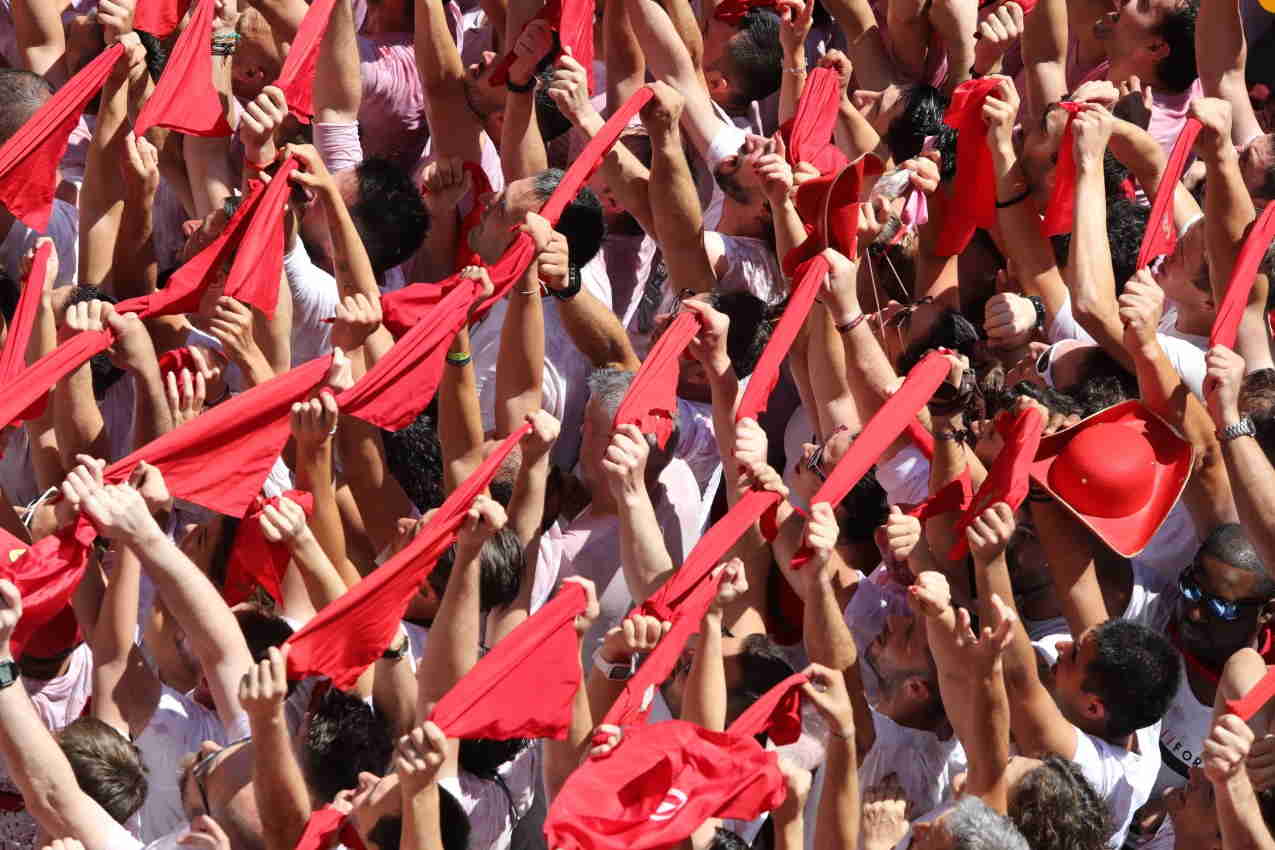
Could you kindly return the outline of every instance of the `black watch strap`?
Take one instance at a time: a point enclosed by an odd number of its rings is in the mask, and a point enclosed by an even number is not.
[[[568,285],[560,290],[548,289],[549,293],[560,300],[566,301],[578,295],[582,287],[582,276],[579,268],[571,264],[568,268]]]
[[[1046,310],[1043,300],[1038,296],[1030,295],[1026,298],[1032,304],[1035,309],[1037,318],[1036,323],[1036,328],[1043,330],[1046,324]]]
[[[17,662],[13,660],[0,661],[0,689],[7,688],[16,682],[20,678],[21,672]]]

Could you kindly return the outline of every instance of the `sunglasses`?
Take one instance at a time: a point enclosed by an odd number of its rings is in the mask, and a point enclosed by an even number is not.
[[[207,777],[218,758],[241,745],[251,738],[248,736],[231,743],[222,749],[208,752],[201,752],[188,769],[188,775],[193,778],[200,795],[203,813],[210,815],[212,811],[208,799],[206,785]]]
[[[1263,606],[1267,600],[1230,600],[1222,599],[1209,593],[1201,588],[1195,578],[1196,565],[1193,565],[1179,577],[1179,589],[1184,599],[1192,605],[1200,605],[1215,618],[1228,622],[1233,622],[1239,619],[1243,610]]]
[[[833,437],[842,432],[848,430],[848,426],[842,425],[836,427],[828,439],[818,444],[808,460],[806,462],[806,469],[812,472],[822,481],[826,481],[826,475],[822,467],[827,444]]]

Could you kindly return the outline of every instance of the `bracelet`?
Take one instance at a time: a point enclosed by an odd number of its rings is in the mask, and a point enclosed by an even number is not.
[[[808,68],[805,66],[794,66],[792,67],[786,67],[782,69],[784,73],[796,75],[808,74]]]
[[[446,362],[451,365],[462,367],[467,365],[471,362],[472,358],[471,354],[467,352],[449,352],[446,356]]]
[[[238,33],[227,33],[229,34],[213,35],[211,39],[211,53],[215,56],[230,56],[234,55],[241,37]]]
[[[996,209],[1003,209],[1011,207],[1026,199],[1031,193],[1031,187],[1025,187],[1020,193],[1005,201],[996,200]]]
[[[1038,296],[1030,295],[1026,298],[1035,308],[1037,320],[1035,328],[1044,330],[1047,316],[1043,300]]]
[[[568,270],[568,285],[560,290],[548,289],[549,293],[556,298],[562,301],[567,301],[578,295],[581,290],[583,284],[581,273],[578,267],[574,265],[569,265]]]
[[[267,160],[260,163],[249,160],[245,154],[244,164],[249,168],[259,172],[264,171],[273,165],[275,161],[274,159]]]
[[[537,80],[534,74],[525,84],[516,84],[511,77],[506,77],[506,88],[510,91],[521,94],[530,92],[535,87]]]
[[[849,333],[859,326],[866,318],[866,313],[860,312],[857,316],[843,323],[835,324],[835,328],[839,334]]]

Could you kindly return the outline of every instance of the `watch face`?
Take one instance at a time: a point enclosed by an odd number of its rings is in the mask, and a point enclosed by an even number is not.
[[[608,679],[617,681],[626,680],[631,677],[632,671],[630,664],[616,664],[611,666],[607,674]]]
[[[19,678],[20,672],[17,664],[13,661],[8,661],[4,662],[0,662],[0,689],[13,684]]]

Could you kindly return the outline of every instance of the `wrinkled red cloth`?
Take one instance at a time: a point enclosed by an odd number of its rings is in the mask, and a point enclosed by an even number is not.
[[[608,756],[590,759],[572,773],[551,805],[544,827],[548,846],[557,850],[659,850],[676,847],[710,817],[750,820],[781,805],[787,794],[776,753],[764,751],[754,738],[732,732],[712,732],[685,721],[674,720],[652,725],[625,728],[619,744]]]
[[[739,499],[734,506],[705,532],[682,564],[667,581],[638,607],[641,612],[664,621],[671,621],[675,613],[700,584],[722,560],[732,547],[754,523],[760,520],[765,524],[767,515],[772,528],[774,524],[774,512],[780,500],[779,495],[772,491],[751,490]]]
[[[684,309],[675,317],[655,344],[633,380],[615,415],[613,428],[628,424],[636,425],[643,433],[655,434],[659,447],[664,448],[673,431],[673,421],[677,408],[676,390],[680,371],[681,356],[701,327],[699,314]]]
[[[1041,233],[1047,237],[1070,233],[1074,222],[1076,179],[1073,124],[1075,117],[1084,107],[1079,103],[1064,101],[1058,105],[1069,113],[1066,125],[1060,141],[1055,169],[1053,190],[1041,226]]]
[[[492,193],[490,180],[481,165],[467,160],[463,165],[464,170],[471,178],[471,193],[474,200],[469,211],[461,220],[457,240],[455,270],[459,272],[467,265],[483,265],[482,258],[469,247],[469,233],[480,224],[485,210],[484,199]]]
[[[311,676],[329,676],[334,687],[345,689],[353,685],[365,669],[377,660],[393,640],[411,598],[416,594],[442,554],[456,539],[457,533],[474,499],[484,491],[516,444],[531,430],[526,423],[502,442],[465,481],[454,490],[410,543],[391,559],[380,566],[289,637],[288,675],[291,680]]]
[[[801,709],[802,687],[809,679],[805,673],[794,673],[773,687],[742,713],[728,729],[728,733],[749,737],[763,733],[778,746],[794,743],[800,736],[802,729]]]
[[[559,50],[570,47],[572,56],[587,72],[589,93],[594,92],[594,32],[595,0],[547,0],[533,20],[542,20],[548,22],[557,40]],[[497,64],[492,73],[491,80],[494,85],[504,85],[507,81],[509,71],[516,57],[511,49]],[[557,50],[548,58],[556,60]]]
[[[94,356],[110,347],[114,338],[109,330],[82,332],[64,342],[5,382],[0,397],[0,427],[17,424],[40,416],[44,411],[49,392],[57,382]]]
[[[768,400],[777,383],[782,365],[806,319],[829,269],[828,261],[821,255],[816,255],[800,267],[783,313],[755,366],[737,409],[736,421],[746,418],[756,419],[767,407]]]
[[[931,351],[913,368],[897,392],[887,400],[857,436],[845,454],[811,500],[812,505],[824,502],[836,507],[874,464],[928,402],[946,378],[950,367],[948,362],[939,351]],[[813,553],[804,544],[792,559],[791,567],[798,570],[809,561]]]
[[[1198,119],[1188,118],[1174,145],[1155,196],[1140,248],[1136,267],[1140,269],[1146,267],[1158,256],[1166,256],[1172,253],[1177,243],[1176,229],[1171,212],[1176,188],[1191,153],[1192,146],[1202,127]]]
[[[455,335],[464,324],[476,293],[475,281],[462,278],[427,316],[397,341],[354,386],[338,395],[337,401],[344,414],[354,416],[384,429],[396,431],[410,424],[431,401],[441,380],[447,351]]]
[[[336,0],[316,0],[309,7],[291,44],[278,78],[275,83],[284,93],[290,112],[303,123],[309,123],[313,115],[313,86],[318,55]]]
[[[1004,502],[1016,512],[1027,496],[1030,484],[1030,469],[1040,443],[1044,423],[1038,409],[1032,407],[1024,410],[1011,422],[1007,416],[1002,416],[996,424],[1004,440],[1004,445],[975,496],[954,527],[955,541],[948,555],[949,560],[962,560],[969,551],[965,532],[972,522],[989,507],[998,502]]]
[[[134,13],[134,25],[135,29],[149,33],[159,38],[166,38],[176,29],[189,6],[188,0],[179,3],[178,0],[139,0]]]
[[[924,522],[931,518],[948,513],[966,510],[973,497],[973,485],[968,465],[956,479],[949,482],[928,498],[904,512]]]
[[[668,677],[675,667],[690,636],[698,632],[705,613],[715,597],[723,576],[719,575],[698,582],[672,613],[670,630],[662,637],[652,652],[648,654],[634,676],[627,680],[624,689],[609,709],[601,723],[625,727],[637,723],[645,723],[655,691]]]
[[[7,385],[26,368],[26,352],[43,292],[48,263],[53,250],[52,242],[44,242],[39,245],[34,256],[30,273],[23,287],[0,354],[0,386]]]
[[[517,738],[565,739],[570,724],[574,698],[580,686],[582,673],[579,661],[579,639],[573,619],[584,611],[587,599],[583,588],[575,583],[564,584],[556,597],[507,635],[437,702],[431,718],[449,738],[506,740]],[[516,693],[517,699],[503,698]]]
[[[194,257],[173,273],[164,289],[123,301],[116,305],[117,312],[135,312],[146,318],[162,315],[198,312],[203,294],[217,278],[228,261],[232,264],[226,278],[224,294],[257,308],[269,319],[273,319],[277,306],[284,256],[284,217],[287,210],[290,189],[288,177],[297,166],[297,160],[290,157],[282,163],[269,184],[254,182],[250,192],[220,234]]]
[[[572,163],[539,214],[555,226],[568,204],[572,202],[627,126],[630,120],[651,98],[651,88],[643,86],[612,114],[603,127],[585,147]],[[439,283],[409,285],[382,298],[383,323],[397,338],[422,319],[430,307],[438,302],[438,288],[447,291],[461,279],[458,273]],[[519,233],[500,260],[488,269],[495,291],[475,312],[474,319],[481,318],[492,306],[503,298],[535,257],[534,241],[526,233]]]
[[[794,168],[802,161],[812,164],[823,174],[835,172],[849,164],[847,157],[832,142],[841,96],[841,85],[838,73],[832,68],[816,67],[809,74],[797,104],[794,116],[786,129],[788,161]]]
[[[1275,694],[1275,668],[1268,667],[1268,673],[1260,680],[1240,699],[1226,701],[1227,712],[1236,715],[1242,720],[1248,722],[1258,713]]]
[[[778,4],[776,0],[723,0],[715,8],[713,14],[715,19],[737,26],[741,24],[750,9],[758,8],[775,10]]]
[[[0,202],[13,215],[33,230],[43,233],[47,230],[56,188],[58,165],[66,150],[69,138],[86,106],[101,89],[124,50],[123,45],[115,44],[105,50],[76,74],[39,108],[0,148]]]
[[[1275,234],[1275,204],[1268,204],[1253,224],[1239,252],[1223,298],[1217,310],[1209,341],[1209,346],[1222,345],[1234,349],[1236,338],[1258,269]]]
[[[987,126],[982,116],[982,108],[987,97],[999,88],[999,80],[992,78],[969,79],[955,88],[943,122],[957,131],[957,161],[955,177],[950,191],[953,199],[959,199],[960,214],[945,216],[936,251],[940,256],[952,256],[962,253],[977,229],[991,229],[996,224],[996,181],[991,154],[986,142]]]
[[[159,468],[172,495],[229,516],[242,517],[253,503],[275,459],[279,456],[289,436],[289,418],[292,404],[310,398],[323,383],[331,363],[331,355],[304,364],[213,407],[107,467],[104,476],[109,483],[124,482],[141,460]]]
[[[233,606],[247,599],[258,584],[277,602],[283,602],[282,582],[291,554],[286,543],[268,541],[259,521],[266,505],[278,508],[281,498],[287,498],[299,505],[308,517],[313,514],[314,502],[312,494],[304,491],[291,490],[278,497],[264,499],[258,495],[238,526],[228,564],[222,595],[228,605]]]
[[[329,804],[320,809],[313,811],[297,844],[295,850],[330,850],[340,844],[351,850],[368,850],[357,830],[344,814]]]
[[[233,132],[225,117],[222,97],[214,87],[212,75],[211,37],[216,0],[197,0],[195,11],[173,47],[164,70],[152,93],[144,105],[134,125],[134,132],[138,137],[154,126],[169,128],[188,135],[204,137],[225,137]]]
[[[0,554],[0,576],[14,583],[23,598],[23,613],[11,637],[10,650],[14,658],[19,658],[41,628],[63,614],[86,569],[90,545],[97,535],[95,529],[85,515],[79,515],[74,522],[32,544],[26,544],[7,532],[0,532],[0,544],[5,548]],[[41,653],[55,654],[46,646],[41,648]]]

